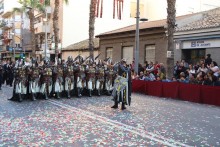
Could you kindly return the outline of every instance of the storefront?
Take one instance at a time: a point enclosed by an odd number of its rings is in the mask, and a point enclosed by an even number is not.
[[[220,8],[217,8],[209,11],[201,12],[202,16],[199,20],[195,20],[192,22],[180,27],[176,29],[176,31],[174,34],[175,46],[174,55],[174,59],[175,61],[179,61],[184,58],[187,62],[191,63],[195,63],[201,59],[205,58],[207,54],[211,54],[211,56],[212,60],[218,62],[216,63],[220,64],[220,25],[220,18]],[[215,17],[213,17],[213,14],[215,14]]]
[[[211,57],[218,63],[220,63],[219,57],[220,53],[220,38],[216,38],[214,39],[206,39],[190,40],[180,41],[176,43],[176,50],[182,50],[178,52],[180,52],[180,56],[178,56],[182,58],[177,59],[178,57],[175,59],[178,60],[184,59],[186,62],[194,64],[200,60],[205,58],[206,56],[206,54],[211,54]]]

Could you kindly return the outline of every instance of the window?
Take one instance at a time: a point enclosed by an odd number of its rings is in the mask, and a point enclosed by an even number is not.
[[[21,15],[19,14],[20,15],[15,15],[14,21],[21,21]]]
[[[21,29],[15,29],[14,33],[15,31],[15,34],[21,34]]]
[[[145,61],[149,61],[147,62],[153,61],[151,62],[155,63],[155,45],[146,45],[145,50]]]
[[[133,56],[133,46],[128,46],[130,47],[123,47],[122,54],[123,56],[121,57],[127,60],[127,64],[131,64],[134,57]]]
[[[112,60],[113,55],[112,57],[113,52],[113,48],[107,48],[106,51],[106,58],[109,58],[109,56]]]

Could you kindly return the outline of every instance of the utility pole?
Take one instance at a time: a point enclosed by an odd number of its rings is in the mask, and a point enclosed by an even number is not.
[[[45,7],[45,14],[46,12],[45,16],[46,14],[45,25],[45,60],[47,56],[47,23],[48,19],[46,5]]]
[[[139,0],[137,0],[137,4],[136,17],[136,28],[135,43],[135,71],[138,75],[138,71],[139,57],[139,23],[140,19],[139,14],[140,16],[139,4]]]

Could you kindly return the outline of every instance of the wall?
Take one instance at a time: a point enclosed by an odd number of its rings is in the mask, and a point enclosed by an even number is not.
[[[143,33],[140,32],[140,41],[139,58],[139,62],[142,64],[144,64],[145,60],[145,47],[146,45],[155,44],[156,48],[155,59],[155,61],[158,61],[160,63],[164,63],[166,66],[166,59],[167,43],[165,35],[166,34],[161,31],[165,31],[162,29],[158,29],[154,30],[151,30],[150,33],[147,31]],[[135,46],[135,41],[134,34],[132,31],[129,35],[128,33],[112,36],[112,39],[109,35],[109,37],[105,36],[100,37],[100,51],[101,55],[100,58],[105,60],[106,48],[111,47],[113,47],[113,62],[116,62],[121,60],[122,56],[122,50],[123,46]]]
[[[220,48],[207,48],[206,50],[206,54],[211,54],[211,56],[212,60],[217,62],[218,65],[220,65],[220,57],[219,59]]]

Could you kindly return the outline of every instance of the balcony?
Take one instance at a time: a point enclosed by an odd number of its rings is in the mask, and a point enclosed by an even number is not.
[[[44,16],[45,14],[46,13],[38,12],[40,11],[35,11],[35,18]],[[52,12],[52,8],[48,6],[47,8],[46,6],[46,11],[48,15],[49,16],[50,16]]]
[[[6,18],[12,15],[12,11],[7,11],[2,14],[2,18]]]
[[[48,32],[49,34],[51,29],[49,25],[46,25],[46,29],[45,27],[45,23],[41,22],[34,25],[35,30],[35,34],[41,34],[45,33],[46,30],[47,34]]]
[[[12,28],[13,24],[13,21],[9,20],[5,20],[7,21],[4,21],[3,29],[8,29]]]

